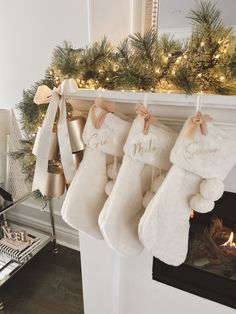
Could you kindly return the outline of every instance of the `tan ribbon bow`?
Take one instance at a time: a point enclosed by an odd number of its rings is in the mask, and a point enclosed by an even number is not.
[[[187,124],[187,129],[186,133],[187,137],[192,138],[194,138],[196,132],[199,126],[202,135],[206,135],[208,134],[208,130],[207,123],[212,121],[213,119],[208,115],[204,115],[200,112],[197,112],[196,116],[192,117],[189,121],[188,126]]]
[[[92,116],[92,121],[95,128],[97,129],[101,128],[107,114],[115,112],[116,110],[115,104],[113,102],[109,102],[105,100],[102,98],[98,98],[95,100],[95,104],[92,107],[92,112],[91,110]],[[96,113],[96,108],[99,108],[103,109],[99,114],[97,117]]]
[[[67,183],[71,182],[75,173],[76,169],[73,158],[67,125],[66,114],[66,101],[65,96],[78,92],[78,88],[75,80],[71,78],[72,79],[65,79],[58,88],[51,90],[45,85],[39,86],[33,101],[39,105],[49,103],[44,119],[41,129],[39,141],[33,184],[33,190],[39,189],[42,193],[45,189],[45,180],[48,170],[48,162],[49,152],[51,145],[53,133],[53,128],[56,116],[59,109],[58,130],[58,139],[61,158],[64,173]]]
[[[144,119],[144,127],[143,132],[144,134],[148,134],[150,124],[154,123],[156,118],[148,112],[147,108],[143,105],[139,105],[136,109],[136,113],[141,117]]]

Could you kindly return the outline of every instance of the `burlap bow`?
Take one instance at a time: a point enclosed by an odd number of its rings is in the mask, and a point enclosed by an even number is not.
[[[142,105],[139,105],[136,109],[136,113],[141,117],[144,119],[144,125],[143,132],[144,134],[148,134],[150,124],[154,123],[155,121],[155,117],[148,112],[146,107]]]
[[[79,91],[76,83],[73,78],[64,80],[60,86],[52,90],[45,85],[39,86],[33,101],[38,105],[42,104],[49,103],[42,126],[39,140],[35,171],[33,183],[33,190],[40,189],[38,190],[43,190],[48,169],[48,160],[51,142],[53,134],[53,128],[56,115],[59,108],[58,131],[58,140],[62,164],[67,183],[71,183],[76,170],[73,158],[67,126],[66,113],[66,104],[65,95],[69,95]]]
[[[115,104],[112,102],[107,101],[102,98],[98,98],[95,101],[95,103],[92,107],[92,112],[91,110],[92,116],[92,121],[95,128],[97,129],[101,128],[107,114],[115,112],[116,110]],[[103,109],[98,115],[97,117],[96,113],[96,108],[99,108]]]
[[[189,121],[187,126],[186,127],[186,136],[190,138],[194,138],[195,135],[198,128],[200,128],[201,133],[202,135],[206,135],[208,134],[208,130],[207,123],[212,121],[213,119],[208,115],[204,115],[200,112],[197,112],[196,116],[192,117]]]

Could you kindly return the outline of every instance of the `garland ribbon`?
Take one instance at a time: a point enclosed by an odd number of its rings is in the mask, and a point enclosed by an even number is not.
[[[64,174],[67,183],[70,184],[72,180],[76,170],[73,158],[67,125],[66,114],[66,104],[65,95],[69,95],[78,91],[77,85],[74,79],[65,79],[58,88],[51,89],[44,85],[39,87],[34,98],[34,102],[39,105],[41,104],[50,103],[49,104],[42,126],[39,140],[35,171],[33,182],[33,191],[37,189],[42,191],[44,186],[48,170],[48,160],[53,133],[53,129],[57,113],[59,112],[58,125],[58,139],[59,147]]]

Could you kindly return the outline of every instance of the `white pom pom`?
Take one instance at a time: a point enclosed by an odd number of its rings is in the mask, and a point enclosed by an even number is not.
[[[154,181],[152,188],[152,192],[156,193],[159,188],[164,180],[165,178],[165,174],[162,174],[158,176]]]
[[[215,201],[218,200],[223,195],[224,189],[224,183],[220,180],[216,178],[212,178],[214,179],[206,179],[201,182],[200,187],[200,192],[204,199]]]
[[[107,167],[107,174],[108,178],[112,179],[113,181],[115,178],[114,166],[113,164],[109,164]],[[117,171],[116,176],[117,176],[121,165],[119,162],[117,165],[116,173]]]
[[[109,196],[111,194],[114,184],[115,183],[111,180],[107,182],[105,186],[105,193]]]
[[[190,207],[196,211],[201,213],[205,213],[209,212],[213,209],[215,204],[214,203],[213,201],[205,199],[200,195],[202,194],[195,194],[190,200]]]
[[[143,198],[143,207],[145,208],[147,207],[149,203],[152,199],[155,194],[151,191],[147,191]]]

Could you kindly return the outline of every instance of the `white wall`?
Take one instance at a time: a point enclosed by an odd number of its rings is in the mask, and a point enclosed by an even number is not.
[[[61,45],[64,40],[70,41],[77,47],[82,47],[88,44],[89,38],[87,0],[39,0],[0,0],[0,35],[1,41],[0,45],[1,49],[0,66],[1,71],[0,80],[0,108],[8,108],[12,107],[20,101],[22,97],[22,90],[30,87],[34,82],[39,80],[44,77],[45,71],[50,63],[52,52],[56,45]]]
[[[132,26],[129,20],[130,12],[131,8],[131,1],[125,0],[114,1],[100,0],[91,0],[91,11],[90,18],[91,28],[91,38],[92,42],[97,40],[104,36],[105,36],[112,41],[112,43],[116,44],[124,38],[132,30]]]

